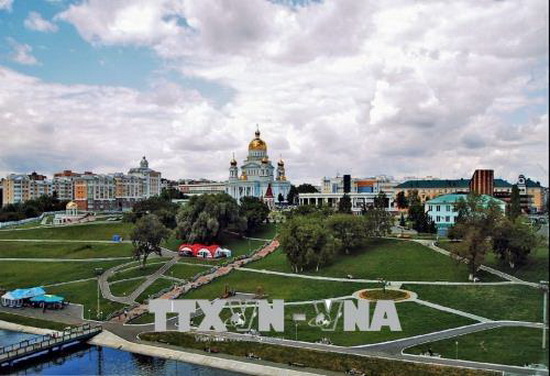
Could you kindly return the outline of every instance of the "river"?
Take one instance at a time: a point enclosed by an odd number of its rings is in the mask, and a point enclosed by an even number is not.
[[[8,370],[9,374],[18,375],[137,375],[143,376],[164,375],[207,376],[242,376],[240,374],[212,368],[130,353],[114,349],[87,345],[79,345],[70,349],[64,350],[63,354],[50,355],[22,362]],[[35,337],[35,335],[10,331],[0,330],[0,347]],[[5,374],[6,369],[0,369],[0,374]]]

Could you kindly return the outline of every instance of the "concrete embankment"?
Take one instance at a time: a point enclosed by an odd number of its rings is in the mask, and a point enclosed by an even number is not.
[[[258,364],[243,362],[231,359],[221,358],[160,347],[150,345],[133,343],[123,339],[110,332],[104,330],[103,332],[93,338],[88,343],[95,345],[113,348],[134,353],[167,359],[209,367],[218,368],[239,373],[262,376],[317,376],[319,374]]]
[[[9,322],[0,320],[0,330],[6,330],[26,333],[30,334],[43,335],[57,333],[57,331],[49,329],[38,328]]]

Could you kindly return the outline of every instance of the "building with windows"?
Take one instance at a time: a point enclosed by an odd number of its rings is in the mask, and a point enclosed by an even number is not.
[[[300,193],[298,199],[298,205],[308,205],[327,206],[337,208],[343,195],[347,193],[351,200],[353,214],[359,214],[366,208],[374,205],[375,200],[381,192],[386,196],[385,205],[387,210],[394,210],[394,186],[398,184],[390,177],[384,175],[375,177],[365,178],[352,178],[348,175],[331,178],[323,177],[321,184],[321,191],[317,193]],[[345,187],[346,176],[349,183],[349,187]]]
[[[28,175],[20,174],[11,174],[2,180],[2,205],[4,206],[17,203],[22,203],[28,200],[35,199],[43,195],[51,195],[53,192],[52,181],[47,179],[45,175],[40,175],[34,172]]]
[[[445,194],[429,200],[425,202],[425,211],[436,225],[439,234],[446,234],[448,228],[455,224],[459,213],[456,210],[456,206],[459,201],[466,199],[466,194]],[[491,201],[496,203],[504,213],[507,204],[503,201],[488,195],[480,195],[484,205],[488,205]]]
[[[161,179],[162,181],[161,173],[153,170],[149,168],[149,164],[145,156],[143,156],[139,167],[129,169],[128,175],[140,177],[144,179],[143,196],[144,198],[148,198],[160,195],[161,191]]]
[[[248,152],[248,157],[245,159],[240,167],[240,174],[237,160],[233,157],[230,162],[229,173],[229,179],[226,186],[226,193],[238,201],[243,197],[248,196],[258,197],[264,199],[269,188],[277,203],[280,196],[285,200],[290,190],[291,183],[287,179],[285,169],[285,163],[281,158],[277,163],[276,169],[267,155],[267,144],[260,137],[259,128],[255,133],[254,139],[249,143]]]
[[[182,193],[189,196],[197,195],[208,194],[222,193],[226,191],[227,183],[225,182],[219,182],[204,180],[197,181],[185,181],[177,185],[177,189]]]

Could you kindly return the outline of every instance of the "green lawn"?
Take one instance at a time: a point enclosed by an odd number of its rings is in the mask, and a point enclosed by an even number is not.
[[[144,292],[137,297],[136,300],[138,302],[143,302],[144,300],[148,299],[150,295],[154,294],[166,288],[173,286],[175,282],[171,280],[162,278],[159,278],[154,282],[147,288],[146,288]]]
[[[211,341],[205,342],[203,338],[198,339],[196,335],[179,332],[162,332],[158,333],[143,333],[139,337],[146,341],[158,342],[188,349],[193,349],[201,351],[206,347],[216,348],[222,353],[239,357],[243,357],[251,352],[265,360],[284,364],[293,363],[301,364],[307,367],[326,369],[340,374],[352,368],[358,369],[368,375],[387,376],[488,376],[496,376],[498,372],[493,372],[441,366],[411,362],[404,362],[375,357],[368,357],[342,354],[334,352],[326,352],[267,344],[263,343],[243,341]],[[309,371],[306,367],[303,371]]]
[[[69,325],[62,323],[51,321],[27,317],[19,315],[0,312],[0,320],[6,321],[18,324],[23,325],[34,327],[50,329],[54,330],[63,331]]]
[[[145,277],[142,278],[129,280],[116,283],[110,283],[110,289],[113,295],[116,296],[122,297],[130,295],[131,293],[145,281]]]
[[[96,279],[94,280],[49,288],[47,289],[48,293],[56,294],[65,297],[66,300],[72,303],[78,303],[84,305],[84,318],[88,320],[90,313],[93,319],[96,319],[97,315],[98,288]],[[111,313],[124,307],[125,305],[107,300],[100,296],[100,310],[103,314],[102,319],[104,319]]]
[[[24,288],[47,285],[81,279],[96,277],[95,268],[102,268],[105,270],[111,267],[124,263],[124,261],[80,262],[46,262],[24,261],[0,261],[0,286],[7,289]],[[48,292],[50,288],[45,288]]]
[[[13,242],[0,242],[0,258],[90,258],[113,257],[131,257],[133,253],[133,248],[131,244],[105,244],[67,243]]]
[[[537,289],[525,286],[517,285],[489,286],[476,285],[470,286],[425,286],[416,285],[405,287],[417,293],[419,299],[468,312],[495,320],[512,320],[540,322],[542,317],[542,293]]]
[[[165,274],[167,276],[188,280],[197,274],[202,272],[207,271],[212,268],[198,265],[188,265],[179,263],[172,266]]]
[[[332,264],[324,267],[318,272],[310,272],[306,274],[345,278],[351,274],[354,278],[367,279],[385,278],[387,280],[412,281],[468,281],[468,270],[466,265],[458,264],[446,256],[433,251],[426,247],[417,243],[406,241],[385,239],[371,240],[364,248],[355,252],[351,255],[339,255]],[[264,259],[249,265],[250,268],[272,270],[291,273],[292,271],[283,252],[279,250]],[[496,280],[494,276],[484,275],[481,280]]]
[[[137,277],[144,277],[152,274],[156,271],[161,268],[168,259],[163,259],[162,261],[159,259],[155,259],[147,263],[144,268],[137,266],[133,265],[127,268],[120,270],[115,274],[109,278],[109,282],[120,280]]]
[[[0,231],[0,239],[56,239],[63,240],[67,239],[71,240],[111,240],[113,235],[117,234],[122,236],[125,239],[129,239],[129,235],[133,225],[132,223],[113,222],[111,223],[93,223],[60,227],[45,228],[22,230],[4,230]]]
[[[428,348],[446,358],[455,358],[457,346],[455,342],[458,341],[458,358],[466,360],[521,366],[529,364],[544,364],[548,366],[548,343],[545,351],[541,350],[542,334],[541,329],[514,327],[516,328],[500,328],[469,334],[459,337],[414,347],[407,349],[406,353],[418,354],[425,353]]]
[[[548,280],[549,272],[549,249],[548,245],[544,245],[533,250],[529,257],[527,264],[513,269],[506,263],[501,262],[492,252],[487,255],[484,264],[524,280],[534,282],[539,282],[542,280]],[[447,250],[452,251],[459,243],[455,242],[441,241],[438,246]]]
[[[223,294],[226,285],[231,289],[241,292],[256,293],[260,286],[263,290],[264,294],[268,294],[268,299],[284,299],[288,301],[302,301],[347,296],[358,290],[375,286],[374,284],[366,284],[342,282],[334,282],[313,280],[272,275],[267,275],[251,272],[242,271],[237,269],[228,275],[216,279],[208,285],[203,286],[184,295],[182,298],[189,299],[214,299]]]
[[[329,338],[335,345],[350,346],[382,342],[422,334],[433,332],[475,323],[473,320],[440,311],[411,302],[405,302],[396,304],[397,313],[402,327],[402,331],[391,331],[385,326],[382,331],[363,332],[359,331],[347,332],[343,331],[343,318],[340,319],[335,331],[325,331],[309,325],[310,320],[316,317],[315,308],[311,305],[285,306],[285,333],[272,332],[264,334],[274,337],[296,339],[296,327],[292,318],[294,313],[306,313],[306,321],[298,323],[298,333],[297,337],[299,341],[314,342],[324,337]],[[332,308],[332,317],[337,313],[338,303],[334,302]],[[375,305],[371,304],[371,316]],[[255,321],[253,328],[258,326]]]

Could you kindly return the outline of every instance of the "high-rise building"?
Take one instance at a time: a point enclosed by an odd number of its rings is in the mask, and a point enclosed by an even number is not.
[[[482,194],[486,195],[493,196],[494,192],[494,171],[485,169],[479,169],[475,170],[469,184],[469,188],[470,192],[475,192],[478,194]]]

